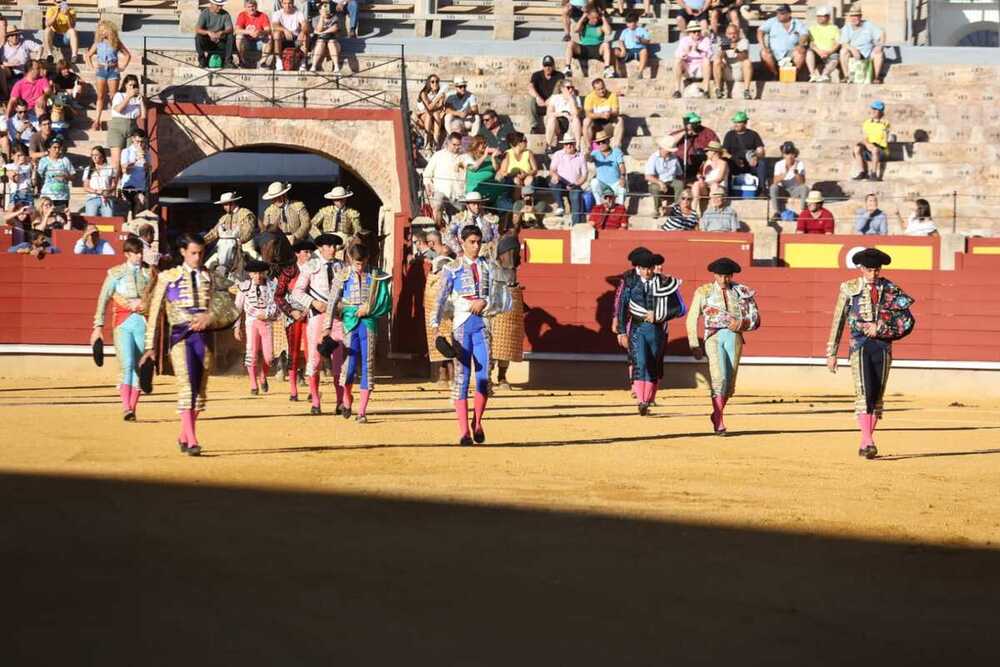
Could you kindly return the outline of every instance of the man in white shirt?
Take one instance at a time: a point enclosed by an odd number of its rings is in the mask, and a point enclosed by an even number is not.
[[[301,62],[299,69],[303,71],[307,70],[308,52],[308,34],[309,26],[304,14],[295,7],[294,0],[282,0],[282,8],[271,15],[272,24],[271,33],[273,41],[272,53],[276,55],[276,61],[280,62],[282,52],[286,45],[297,44],[302,53]]]
[[[659,147],[657,152],[652,154],[647,162],[644,173],[649,191],[654,200],[654,217],[665,217],[668,203],[668,192],[673,192],[673,201],[677,201],[681,192],[684,188],[683,169],[676,155],[676,149],[669,137],[659,140]]]
[[[35,41],[23,39],[19,30],[12,28],[6,32],[6,41],[0,53],[0,92],[6,98],[9,94],[10,86],[25,73],[26,67],[29,61],[38,59],[41,53],[42,46]]]
[[[463,196],[465,192],[465,184],[464,171],[459,160],[462,143],[462,136],[454,132],[447,136],[444,147],[432,155],[423,172],[423,181],[426,193],[431,202],[435,223],[440,226],[442,219],[442,212],[445,207],[452,208]]]
[[[456,91],[446,97],[444,123],[445,127],[450,128],[452,123],[452,119],[460,119],[472,137],[479,133],[480,119],[477,97],[468,91],[468,81],[463,77],[459,76],[454,79],[453,86]]]
[[[804,163],[798,158],[799,153],[793,142],[787,141],[781,147],[782,157],[774,166],[774,176],[769,190],[770,200],[770,208],[772,212],[772,220],[780,219],[782,208],[786,200],[779,203],[779,196],[799,198],[804,203],[810,189],[806,183],[806,172]]]

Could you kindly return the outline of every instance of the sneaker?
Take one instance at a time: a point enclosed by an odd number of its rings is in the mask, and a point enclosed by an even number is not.
[[[809,82],[814,83],[818,82],[822,79],[820,79],[820,75],[816,73],[811,73],[809,77]]]
[[[825,74],[820,74],[817,78],[817,82],[825,83],[829,83],[831,80],[830,76]]]
[[[682,97],[682,93],[679,91],[674,91],[673,95],[671,96],[675,99],[679,99]]]
[[[300,72],[304,72],[308,71],[308,67],[305,61],[300,65],[299,70]]]
[[[853,176],[851,180],[858,181],[868,180],[867,179],[867,175],[863,172]]]
[[[616,78],[616,73],[614,67],[609,66],[604,69],[603,74],[604,78]]]
[[[748,88],[743,90],[743,98],[747,100],[751,100],[753,99],[753,95],[749,89]]]
[[[565,77],[570,78],[572,77],[572,68],[569,64],[563,69],[563,73]]]

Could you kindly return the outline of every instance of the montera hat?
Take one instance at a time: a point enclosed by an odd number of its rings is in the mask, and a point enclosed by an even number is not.
[[[291,189],[292,185],[280,182],[272,182],[268,187],[266,192],[262,197],[263,200],[268,201],[286,194]]]
[[[104,345],[102,337],[98,337],[94,342],[92,346],[92,354],[95,365],[102,368],[104,361]]]
[[[313,240],[305,239],[299,241],[292,245],[293,252],[299,252],[306,251],[313,252],[318,248],[316,244]]]
[[[665,258],[662,254],[656,253],[652,257],[654,263],[653,266],[662,266],[665,262]]]
[[[735,261],[727,257],[722,257],[711,262],[707,267],[708,271],[714,274],[729,275],[735,274],[741,272],[741,266]]]
[[[250,259],[244,264],[244,268],[247,273],[260,273],[267,272],[270,267],[268,263],[255,259]]]
[[[446,359],[453,359],[457,356],[451,343],[443,336],[436,336],[435,345],[438,352]]]
[[[314,238],[314,242],[317,247],[326,245],[329,246],[341,246],[344,244],[343,239],[338,233],[323,233]]]
[[[635,248],[628,254],[627,259],[633,266],[637,265],[636,259],[644,253],[650,252],[646,247],[641,246]]]
[[[883,266],[891,264],[891,257],[886,253],[876,248],[866,248],[858,252],[853,255],[852,260],[856,265],[868,268],[879,268]]]
[[[329,336],[325,336],[317,346],[317,350],[322,357],[329,357],[335,352],[339,344],[336,340]]]
[[[214,204],[221,205],[235,202],[241,200],[241,196],[233,192],[226,192],[221,195],[219,200],[215,201]]]
[[[139,366],[139,383],[141,391],[146,394],[153,394],[153,379],[155,367],[154,361],[151,357]]]
[[[652,268],[656,266],[657,255],[647,250],[646,251],[638,254],[633,260],[635,265],[642,268]]]

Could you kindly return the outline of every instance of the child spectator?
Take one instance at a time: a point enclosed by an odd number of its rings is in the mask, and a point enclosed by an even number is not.
[[[98,21],[95,33],[94,43],[87,52],[86,59],[95,70],[97,103],[95,117],[91,126],[92,130],[100,130],[106,95],[113,96],[117,93],[122,70],[126,70],[131,60],[131,53],[120,40],[115,25],[107,20]]]
[[[49,78],[51,86],[53,105],[61,105],[77,109],[83,86],[79,75],[73,71],[71,66],[65,59],[59,59],[56,64],[55,71]]]
[[[650,48],[653,44],[651,35],[645,28],[638,25],[639,16],[637,12],[631,12],[626,19],[626,28],[621,31],[620,37],[622,45],[615,49],[615,54],[624,71],[628,62],[638,61],[639,67],[636,78],[640,80],[644,78],[644,72],[648,65],[650,54]],[[627,78],[627,70],[623,73]]]
[[[885,163],[888,156],[890,123],[884,119],[885,105],[882,101],[877,100],[870,105],[869,112],[869,117],[862,125],[863,140],[856,145],[852,152],[856,173],[852,180],[860,180],[881,181]]]

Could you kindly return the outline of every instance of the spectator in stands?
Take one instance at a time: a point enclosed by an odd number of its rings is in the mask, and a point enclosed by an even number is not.
[[[485,198],[488,205],[495,205],[504,189],[497,181],[497,173],[500,167],[501,153],[500,149],[489,146],[487,140],[479,135],[472,139],[469,151],[458,156],[460,163],[465,172],[465,192],[477,192]]]
[[[40,260],[44,258],[47,254],[57,254],[61,252],[60,249],[52,245],[45,234],[38,232],[31,232],[28,236],[29,240],[23,242],[19,244],[11,246],[8,250],[9,253],[28,254],[36,257]]]
[[[42,180],[41,195],[49,197],[55,205],[61,208],[68,206],[70,195],[70,187],[72,179],[76,172],[71,162],[64,154],[64,141],[57,135],[51,138],[47,147],[47,155],[40,160],[37,170],[38,177]]]
[[[471,145],[472,139],[463,121],[457,118],[452,118],[448,127],[449,133],[454,133],[460,135],[462,139],[461,153],[469,152],[468,151]]]
[[[41,158],[47,156],[47,148],[49,141],[55,134],[52,128],[52,123],[48,114],[38,117],[38,131],[33,133],[28,143],[29,155],[36,167]]]
[[[869,117],[863,124],[862,128],[863,140],[856,145],[852,153],[856,172],[852,180],[863,180],[878,181],[882,180],[882,176],[889,149],[889,122],[885,120],[885,105],[882,101],[876,100],[869,106]]]
[[[583,222],[585,213],[583,199],[583,190],[589,178],[589,170],[586,158],[578,149],[578,138],[571,133],[566,133],[561,140],[562,149],[552,155],[549,168],[549,178],[553,193],[554,206],[552,214],[559,215],[564,214],[563,202],[564,198],[568,200],[571,217],[571,224],[575,225]]]
[[[159,266],[160,259],[168,257],[167,255],[161,255],[159,251],[159,242],[156,238],[156,229],[153,224],[145,223],[141,223],[138,228],[136,234],[142,243],[143,247],[143,260],[148,266],[155,267]],[[134,217],[132,222],[145,219],[141,216]],[[148,211],[147,212],[155,221],[155,215]]]
[[[548,111],[546,118],[546,145],[549,150],[556,150],[559,146],[559,138],[569,134],[573,136],[579,146],[582,134],[581,116],[583,111],[583,106],[574,83],[568,79],[564,79],[557,84],[555,93],[547,101]]]
[[[117,29],[110,21],[102,20],[97,23],[93,45],[87,50],[86,59],[89,65],[95,69],[97,105],[95,117],[90,129],[95,130],[101,129],[101,118],[103,113],[106,95],[114,96],[118,91],[120,72],[129,66],[132,54],[120,40]]]
[[[655,18],[652,8],[652,0],[643,0],[643,9],[641,13],[636,11],[637,16],[640,16],[648,18]],[[620,16],[625,16],[629,10],[626,7],[626,0],[617,0],[617,5],[616,10]],[[630,6],[634,4],[634,0],[627,0],[627,4]]]
[[[538,201],[535,195],[535,188],[531,185],[526,185],[521,190],[520,199],[514,202],[512,207],[511,224],[515,230],[526,229],[544,229],[543,219],[546,206],[544,202]]]
[[[694,204],[699,210],[704,211],[707,198],[712,188],[717,187],[727,189],[730,175],[729,160],[731,156],[718,141],[709,144],[706,148],[708,157],[702,165],[697,178],[692,185],[692,190],[695,197]]]
[[[32,219],[36,214],[31,204],[24,203],[18,203],[1,213],[4,225],[10,229],[12,245],[17,245],[23,243],[29,238],[33,228]]]
[[[128,144],[134,132],[138,129],[140,123],[145,124],[146,109],[138,79],[134,74],[128,74],[123,80],[122,84],[123,90],[113,96],[111,102],[111,118],[109,122],[106,140],[111,152],[111,165],[117,175],[121,173],[121,152]]]
[[[597,133],[603,132],[610,135],[612,146],[620,148],[624,134],[624,119],[620,112],[619,100],[617,94],[609,90],[602,79],[593,79],[592,84],[592,91],[584,98],[584,118],[582,128],[583,140],[588,148]]]
[[[34,60],[29,62],[24,77],[14,84],[10,92],[11,96],[7,106],[7,116],[11,114],[17,100],[24,100],[36,117],[46,113],[49,96],[50,82],[47,77],[44,67],[40,61]]]
[[[718,35],[721,26],[736,25],[739,30],[741,21],[740,9],[744,6],[749,4],[748,0],[710,0],[709,19],[709,31],[714,35]]]
[[[621,64],[622,76],[628,76],[626,67],[628,63],[634,60],[638,62],[638,71],[635,77],[640,80],[644,78],[644,71],[649,65],[649,60],[651,56],[650,47],[654,44],[651,34],[645,28],[638,25],[639,13],[634,11],[626,17],[626,28],[622,30],[620,34],[621,46],[614,49],[614,55],[617,62]]]
[[[931,214],[931,208],[928,201],[922,198],[915,201],[915,210],[904,224],[899,208],[896,208],[896,216],[903,230],[903,233],[908,236],[940,236]]]
[[[703,85],[699,87],[700,96],[706,97],[711,89],[713,73],[712,68],[712,60],[715,50],[711,38],[703,33],[699,23],[693,22],[688,24],[685,34],[678,43],[674,56],[675,90],[672,97],[681,99],[687,80],[701,80]]]
[[[507,136],[507,142],[510,147],[504,155],[497,176],[498,180],[520,187],[532,183],[539,170],[534,155],[528,148],[528,142],[526,136],[519,132],[513,132]]]
[[[335,9],[335,13],[346,14],[348,18],[348,30],[349,28],[348,38],[353,39],[358,39],[359,9],[359,4],[357,0],[331,0]]]
[[[610,78],[615,77],[614,56],[610,43],[613,36],[613,30],[607,17],[596,5],[588,5],[586,14],[577,21],[573,31],[579,36],[577,42],[570,41],[567,45],[566,56],[566,65],[564,71],[566,77],[572,76],[571,64],[574,57],[580,60],[582,69],[586,75],[588,60],[601,60],[604,65],[603,77]]]
[[[429,229],[426,231],[427,245],[437,256],[452,256],[451,250],[444,244],[439,231],[435,229]]]
[[[38,126],[33,120],[28,104],[25,100],[19,98],[11,102],[13,113],[9,113],[6,122],[6,131],[0,141],[0,147],[5,155],[10,155],[13,148],[18,145],[27,145],[38,130]]]
[[[792,17],[789,4],[782,4],[777,7],[776,16],[767,20],[758,28],[757,41],[761,46],[761,60],[765,67],[775,78],[779,78],[779,69],[783,67],[794,66],[797,72],[804,67],[806,55],[805,47],[808,37],[808,30],[804,23]]]
[[[260,52],[259,67],[264,68],[271,64],[271,48],[272,44],[271,29],[271,22],[266,14],[258,11],[258,0],[246,0],[244,9],[237,17],[235,29],[236,41],[236,48],[239,55],[240,65],[245,68],[253,67],[249,54],[251,50]]]
[[[745,111],[739,111],[730,118],[733,123],[733,129],[727,132],[722,143],[725,150],[731,155],[730,162],[732,175],[744,175],[749,174],[755,176],[757,180],[757,194],[761,195],[767,191],[767,183],[768,173],[764,142],[757,132],[747,127],[749,118]]]
[[[720,141],[718,136],[713,130],[702,125],[702,118],[696,112],[688,112],[682,119],[683,125],[682,129],[672,132],[669,136],[678,151],[678,156],[684,168],[686,181],[692,181],[696,179],[706,158],[706,149],[709,144]]]
[[[648,188],[654,200],[655,217],[665,217],[668,212],[670,203],[675,202],[679,197],[684,188],[684,177],[683,168],[676,154],[676,148],[668,137],[659,141],[657,152],[651,155],[646,164],[644,173]],[[667,193],[673,193],[671,198]]]
[[[846,23],[842,29],[840,35],[841,50],[840,55],[841,66],[845,80],[852,81],[851,70],[853,61],[871,61],[873,82],[877,84],[882,83],[884,32],[878,27],[863,18],[862,11],[859,5],[855,5],[852,9],[848,11]]]
[[[94,146],[91,151],[91,163],[84,171],[83,181],[88,197],[85,203],[84,211],[87,216],[97,216],[110,217],[115,216],[117,184],[117,176],[116,169],[108,162],[106,150],[101,146]]]
[[[594,163],[595,169],[595,176],[591,181],[590,187],[595,201],[602,201],[606,189],[613,192],[619,204],[624,204],[626,192],[626,168],[623,154],[619,147],[612,148],[610,144],[610,136],[603,129],[595,137],[595,141],[598,147],[590,153],[590,161]]]
[[[55,72],[49,77],[52,85],[52,91],[53,104],[58,104],[61,98],[64,104],[79,110],[79,102],[83,89],[83,83],[79,75],[73,71],[71,64],[63,59],[56,61]]]
[[[828,6],[821,6],[816,9],[817,23],[809,28],[809,47],[806,54],[806,62],[810,77],[810,82],[829,82],[831,73],[838,69],[840,54],[840,29],[833,23],[831,15],[833,10]]]
[[[281,9],[274,12],[271,17],[272,52],[276,59],[276,64],[281,61],[286,44],[291,48],[297,47],[301,52],[301,62],[299,68],[302,72],[307,69],[309,24],[304,14],[295,7],[294,0],[281,0]]]
[[[510,147],[507,143],[507,136],[516,131],[508,116],[501,116],[495,111],[491,109],[487,109],[482,114],[482,122],[476,136],[483,138],[486,144],[490,148],[496,149],[501,153],[505,153]]]
[[[878,207],[878,200],[876,194],[867,194],[865,201],[865,208],[859,210],[856,215],[854,230],[856,234],[867,235],[886,235],[889,233],[887,215]]]
[[[726,193],[723,187],[714,186],[709,193],[709,203],[702,215],[699,224],[699,230],[705,232],[738,232],[740,228],[739,214],[726,202]]]
[[[671,206],[668,216],[660,228],[665,231],[690,231],[696,229],[699,223],[699,217],[697,211],[693,209],[694,196],[690,189],[685,189],[681,193],[676,203]]]
[[[726,83],[734,84],[729,95],[735,94],[735,82],[743,82],[743,99],[753,99],[753,93],[751,89],[753,82],[753,66],[749,53],[749,41],[744,35],[737,21],[727,25],[713,58],[713,79],[716,83],[716,97],[720,99],[726,96]]]
[[[72,229],[71,221],[66,212],[62,210],[57,210],[52,199],[46,196],[41,196],[36,199],[36,207],[33,212],[32,217],[32,228],[37,231],[41,231],[50,237],[54,230],[67,230]]]
[[[770,207],[773,212],[772,219],[776,221],[780,218],[788,197],[794,197],[799,199],[804,207],[809,190],[806,180],[806,171],[804,163],[799,159],[799,151],[792,142],[787,141],[781,145],[782,158],[774,165],[773,180],[769,190],[770,200]],[[780,195],[785,197],[779,201]]]
[[[219,55],[223,58],[221,67],[229,67],[232,63],[232,58],[235,45],[235,31],[231,15],[224,8],[227,0],[209,0],[207,7],[200,12],[195,29],[195,45],[198,57],[199,66],[203,68],[209,67],[211,55]]]
[[[78,41],[78,35],[75,27],[76,21],[76,11],[70,7],[68,2],[64,0],[47,9],[45,14],[43,40],[44,54],[51,63],[54,58],[54,50],[69,46],[71,51],[71,62],[75,63],[79,62]]]
[[[459,76],[454,79],[453,84],[456,90],[446,97],[444,105],[444,122],[446,127],[451,127],[452,119],[461,120],[467,132],[472,135],[477,134],[481,123],[479,114],[478,101],[475,95],[468,91],[468,82],[464,77]]]
[[[11,27],[6,33],[6,41],[2,49],[2,66],[0,66],[0,91],[3,97],[8,97],[10,89],[14,82],[25,74],[25,70],[31,60],[39,59],[42,47],[36,41],[23,39],[19,30]]]
[[[88,224],[81,237],[74,246],[73,254],[78,255],[116,255],[115,251],[111,244],[106,240],[100,238],[100,233],[96,225]]]
[[[612,229],[628,229],[628,217],[627,212],[623,204],[616,200],[614,192],[608,191],[591,210],[586,221],[597,230]]]
[[[434,74],[427,77],[424,85],[419,93],[416,107],[418,121],[425,134],[425,145],[433,149],[440,145],[444,136],[444,128],[445,100],[447,96],[446,89],[442,86],[438,75]]]
[[[532,126],[531,133],[536,134],[543,132],[543,124],[547,109],[547,101],[557,92],[557,85],[565,78],[563,73],[556,70],[554,58],[547,54],[542,60],[542,69],[535,72],[531,75],[528,91],[531,96],[531,106]]]
[[[121,173],[120,184],[122,195],[129,201],[130,209],[134,214],[147,208],[147,166],[150,162],[150,157],[145,142],[146,136],[144,130],[137,129],[132,132],[129,146],[122,150],[120,160]]]
[[[806,199],[806,209],[798,214],[797,233],[808,234],[835,234],[835,221],[831,212],[823,206],[824,200],[822,193],[816,190],[811,190]]]
[[[443,213],[454,209],[455,205],[461,202],[465,193],[460,157],[462,138],[460,134],[452,133],[446,139],[444,147],[432,155],[424,169],[422,177],[426,195],[431,204],[435,223],[440,227],[443,223]]]
[[[23,144],[17,144],[12,151],[12,162],[4,166],[8,182],[7,191],[8,198],[7,207],[13,209],[16,205],[32,206],[34,199],[34,165],[30,158],[28,148]]]
[[[713,0],[677,0],[678,7],[677,24],[679,32],[686,33],[693,26],[697,26],[699,31],[707,33],[709,29],[709,6]]]
[[[338,39],[340,35],[340,26],[339,19],[336,14],[331,8],[331,3],[322,3],[318,15],[314,21],[313,30],[315,40],[313,55],[312,71],[316,72],[320,71],[324,60],[328,55],[334,63],[333,72],[337,74],[341,73],[340,59],[341,55],[341,49]]]
[[[562,0],[562,5],[561,12],[563,21],[564,33],[562,40],[565,42],[571,42],[573,26],[585,15],[590,0]],[[570,58],[567,58],[567,67],[568,71],[565,76],[571,76],[571,70],[569,67]]]

